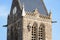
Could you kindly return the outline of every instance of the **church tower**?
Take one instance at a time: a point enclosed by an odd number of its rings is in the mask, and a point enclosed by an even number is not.
[[[49,13],[48,13],[44,3],[43,0],[13,0],[12,3],[10,14],[9,13],[8,17],[7,26],[8,24],[7,29],[7,40],[52,40],[52,25],[51,20],[52,22],[52,16],[51,12]]]

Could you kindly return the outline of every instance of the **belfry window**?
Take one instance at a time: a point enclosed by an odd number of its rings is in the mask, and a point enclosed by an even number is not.
[[[39,40],[44,40],[45,36],[45,27],[42,23],[39,28]]]
[[[32,40],[36,40],[37,38],[37,23],[35,22],[32,27]]]

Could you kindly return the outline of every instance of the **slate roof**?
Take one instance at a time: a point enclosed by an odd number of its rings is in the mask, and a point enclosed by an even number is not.
[[[48,13],[43,1],[44,0],[20,0],[20,4],[23,5],[24,2],[25,11],[30,11],[31,12],[37,8],[39,12],[40,13],[44,15],[48,15]]]

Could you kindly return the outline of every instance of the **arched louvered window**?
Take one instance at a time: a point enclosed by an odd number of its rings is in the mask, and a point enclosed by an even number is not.
[[[44,40],[45,38],[45,28],[44,24],[41,24],[39,28],[39,40]]]
[[[38,26],[36,22],[35,21],[32,27],[32,40],[36,40],[37,38],[37,26]]]

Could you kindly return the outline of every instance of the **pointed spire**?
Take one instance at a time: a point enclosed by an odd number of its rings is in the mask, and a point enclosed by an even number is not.
[[[36,11],[38,11],[37,7],[35,10]]]
[[[52,17],[52,10],[50,10],[49,15],[51,19]]]
[[[25,16],[26,15],[24,5],[23,3],[22,15],[23,16]]]
[[[39,13],[37,7],[35,10],[35,14]]]

